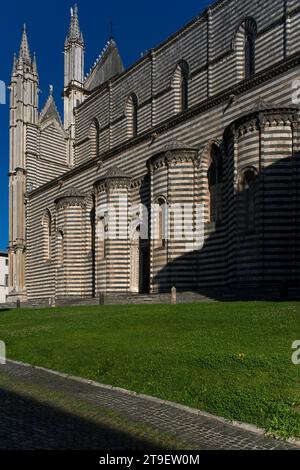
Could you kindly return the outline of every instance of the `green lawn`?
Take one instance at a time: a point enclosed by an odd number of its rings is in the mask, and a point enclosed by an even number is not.
[[[291,436],[300,437],[300,367],[291,363],[292,343],[300,338],[300,303],[251,303],[211,303],[184,305],[84,307],[36,310],[17,310],[0,312],[0,340],[6,341],[8,357],[14,359],[50,368],[181,403],[232,419],[248,422],[265,428],[270,432],[285,437]]]

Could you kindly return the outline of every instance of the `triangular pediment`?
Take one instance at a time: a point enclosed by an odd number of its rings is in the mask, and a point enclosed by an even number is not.
[[[53,120],[57,122],[62,129],[63,127],[62,122],[58,111],[53,97],[52,92],[51,92],[45,105],[43,109],[40,114],[40,123],[41,125],[48,121]]]

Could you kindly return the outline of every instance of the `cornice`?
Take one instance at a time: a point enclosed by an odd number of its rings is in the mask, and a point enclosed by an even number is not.
[[[63,209],[67,207],[71,207],[78,206],[85,207],[85,202],[84,198],[71,197],[67,197],[65,198],[57,199],[55,200],[55,204],[57,209]]]
[[[199,156],[198,154],[199,150],[197,149],[176,149],[172,150],[168,150],[160,152],[149,159],[147,163],[147,166],[150,171],[154,171],[163,167],[168,167],[179,164],[177,163],[190,162],[196,162]]]
[[[56,198],[54,202],[57,208],[57,209],[64,208],[68,206],[80,206],[84,208],[86,200],[85,202],[86,195],[75,188],[71,187],[63,193]]]
[[[278,125],[291,125],[299,122],[299,115],[300,107],[277,107],[275,105],[273,109],[258,110],[242,116],[238,118],[227,126],[224,132],[224,139],[228,138],[228,135],[233,135],[238,138],[246,133],[256,131],[268,125],[268,123]]]
[[[129,189],[131,185],[131,178],[127,177],[123,177],[107,178],[104,177],[97,180],[94,184],[95,189],[97,193],[104,192],[108,192],[112,189],[121,188],[125,188]]]

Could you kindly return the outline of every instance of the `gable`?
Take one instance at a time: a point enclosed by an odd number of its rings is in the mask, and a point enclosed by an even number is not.
[[[123,64],[116,44],[113,40],[110,40],[105,50],[96,63],[94,67],[88,76],[85,82],[85,88],[90,91],[94,89],[107,81],[117,75],[123,72],[124,70]]]

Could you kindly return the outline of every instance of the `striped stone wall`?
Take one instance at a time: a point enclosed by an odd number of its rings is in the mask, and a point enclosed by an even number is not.
[[[240,52],[237,44],[240,26],[245,18],[250,18],[257,24],[256,47],[256,72],[260,72],[291,55],[296,53],[300,48],[297,34],[300,18],[299,5],[289,1],[286,6],[284,0],[253,2],[249,1],[240,2],[232,1],[217,2],[183,29],[161,45],[152,50],[132,67],[97,90],[76,110],[76,165],[80,164],[88,159],[88,129],[92,120],[97,117],[100,123],[100,148],[102,153],[127,141],[125,106],[128,95],[134,92],[138,99],[138,130],[140,134],[178,113],[176,102],[176,81],[174,75],[178,61],[186,60],[190,70],[189,87],[189,102],[192,106],[222,92],[237,83],[243,78],[240,71],[241,63],[239,58]]]
[[[67,171],[69,167],[67,159],[67,151],[68,139],[61,126],[56,120],[51,119],[41,126],[28,124],[26,128],[26,137],[27,147],[26,158],[27,180],[27,189],[32,190],[48,182]]]
[[[241,285],[280,284],[284,282],[293,283],[298,282],[299,278],[297,263],[299,220],[299,204],[296,187],[299,182],[299,150],[298,143],[293,149],[293,142],[297,141],[299,123],[298,113],[291,110],[267,110],[239,120],[231,132],[231,136],[227,142],[227,154],[232,162],[237,161],[236,171],[231,171],[231,177],[227,182],[227,188],[231,179],[233,190],[228,192],[227,201],[231,200],[231,217],[226,221],[227,227],[227,244],[229,241],[227,274],[228,278]],[[243,210],[240,205],[243,195],[242,190],[239,185],[242,172],[252,168],[257,175],[255,202],[255,229],[250,233],[245,232],[243,221]]]
[[[102,292],[110,293],[115,292],[128,292],[130,289],[129,281],[130,277],[130,253],[129,230],[129,196],[130,178],[123,174],[109,173],[105,178],[101,178],[95,183],[96,195],[96,216],[97,228],[96,237],[97,253],[96,262],[99,267],[97,279],[96,292],[98,295]]]
[[[149,253],[150,291],[167,290],[174,284],[183,289],[200,289],[228,285],[280,282],[299,277],[299,216],[298,193],[299,169],[299,127],[295,115],[286,109],[292,106],[292,82],[300,77],[300,44],[295,30],[299,32],[299,5],[289,0],[285,10],[283,1],[245,2],[224,1],[213,4],[209,11],[197,18],[118,77],[100,87],[76,109],[75,167],[65,173],[59,165],[66,158],[62,140],[52,149],[57,151],[56,171],[47,163],[46,178],[37,184],[46,183],[29,194],[28,205],[27,287],[29,298],[45,298],[57,295],[88,296],[102,292],[130,292],[131,252],[130,229],[140,218],[138,210],[131,211],[143,202],[148,209],[161,196],[179,203],[190,202],[203,203],[205,220],[204,247],[199,250],[188,249],[175,240],[157,249],[152,239],[146,249]],[[233,45],[240,22],[247,16],[253,17],[257,24],[257,52],[256,75],[248,81],[238,80],[236,51]],[[216,224],[209,222],[207,175],[211,146],[214,141],[223,149],[224,167],[223,220]],[[256,205],[256,233],[246,234],[240,231],[242,214],[238,210],[239,175],[247,167],[254,167],[260,175]],[[189,111],[178,114],[172,81],[179,60],[185,60],[189,66]],[[128,239],[104,240],[107,223],[101,215],[109,201],[117,202],[121,196],[123,207],[117,215],[119,229],[128,233]],[[170,164],[163,163],[156,167],[148,167],[154,156],[161,155],[164,163],[173,140],[179,141],[184,149],[192,149],[197,155],[198,163],[186,157],[176,159]],[[135,93],[138,100],[138,136],[128,139],[125,110],[125,103],[130,93]],[[52,259],[46,264],[42,258],[42,217],[47,208],[52,215],[53,225],[51,244]],[[57,203],[70,188],[77,188],[83,203],[58,209]],[[99,123],[99,155],[91,158],[90,128],[95,118]],[[126,184],[110,186],[107,182],[107,176],[111,168],[117,168],[126,173]],[[271,121],[264,120],[263,132],[253,108],[257,100],[262,104],[257,116],[273,116]],[[293,257],[289,251],[289,220],[293,220]],[[64,235],[64,264],[59,264],[60,233]],[[32,148],[30,174],[40,172]],[[195,240],[195,232],[186,234],[191,247]],[[91,211],[95,208],[95,228],[91,228]],[[287,211],[283,201],[293,201]],[[274,107],[272,115],[269,108],[270,101]],[[294,274],[287,274],[293,265]],[[278,230],[278,220],[283,227]],[[150,216],[150,232],[153,223]]]
[[[103,159],[102,167],[98,165],[97,161],[91,163],[89,168],[75,169],[63,178],[63,185],[67,187],[72,184],[85,193],[92,191],[95,180],[106,173],[112,165],[116,165],[125,170],[137,181],[142,181],[148,174],[146,162],[172,139],[175,131],[176,138],[200,149],[200,156],[204,154],[207,146],[215,132],[215,137],[221,139],[226,120],[228,125],[243,112],[244,106],[250,108],[257,95],[268,99],[271,93],[277,98],[277,103],[289,105],[291,96],[290,89],[286,87],[287,80],[291,83],[293,78],[298,76],[298,70],[293,70],[265,83],[254,96],[252,90],[243,94],[224,116],[223,110],[226,104],[219,105],[204,113],[177,124],[175,128],[162,132],[152,145],[150,137],[127,149],[123,149]],[[234,280],[236,275],[232,263],[235,267],[236,251],[236,231],[234,217],[234,188],[230,182],[228,191],[224,196],[224,217],[231,222],[223,230],[226,234],[225,239],[221,229],[216,230],[208,225],[206,229],[206,236],[209,241],[204,252],[199,256],[199,274],[198,278],[199,288],[205,285],[220,285],[224,283],[224,278]],[[35,221],[29,230],[29,240],[39,237],[43,212],[48,206],[53,212],[53,202],[60,192],[59,180],[33,193],[30,198],[30,210]],[[252,164],[257,165],[256,141],[252,139],[255,133],[241,137],[241,142],[232,144],[236,155],[231,158],[231,151],[227,149],[228,166],[226,173],[228,181],[237,176],[239,161],[241,166]],[[31,250],[29,243],[28,252],[28,276],[37,279],[36,274],[40,272],[41,266],[35,250]],[[157,192],[165,192],[167,180],[162,170],[159,179],[155,182]],[[51,285],[45,285],[39,292],[39,298],[44,291],[48,297],[51,293]],[[130,192],[135,203],[139,201],[139,191],[134,188]],[[149,192],[148,185],[142,185],[145,201]],[[205,187],[205,172],[199,180],[199,185]],[[225,268],[222,263],[225,247],[227,263]],[[274,155],[270,155],[270,162],[274,161]],[[96,268],[103,272],[98,263]],[[156,272],[151,272],[153,278]],[[164,267],[162,259],[161,269]]]

